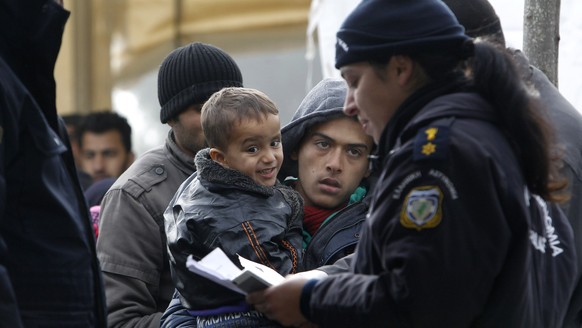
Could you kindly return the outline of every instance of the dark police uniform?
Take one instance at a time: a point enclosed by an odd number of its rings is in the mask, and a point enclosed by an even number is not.
[[[381,175],[373,194],[371,207],[351,269],[355,273],[334,275],[317,283],[311,282],[304,291],[302,309],[309,319],[323,327],[558,327],[564,315],[573,286],[576,270],[571,227],[559,209],[529,192],[512,148],[497,124],[494,109],[479,95],[472,93],[455,93],[442,96],[443,90],[433,86],[419,91],[405,102],[390,121],[382,136],[380,154]]]

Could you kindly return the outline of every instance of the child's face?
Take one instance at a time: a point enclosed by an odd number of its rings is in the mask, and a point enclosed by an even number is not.
[[[265,186],[271,186],[275,185],[278,173],[283,161],[283,154],[281,142],[280,125],[279,115],[269,115],[262,121],[252,120],[244,120],[239,124],[235,126],[232,132],[228,148],[219,155],[215,160],[224,166],[241,172],[252,178],[257,184]]]

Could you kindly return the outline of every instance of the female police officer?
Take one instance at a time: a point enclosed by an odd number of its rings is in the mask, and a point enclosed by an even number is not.
[[[375,327],[396,326],[433,327],[558,327],[561,323],[572,288],[575,269],[572,233],[564,217],[550,201],[556,200],[560,184],[553,180],[554,164],[551,160],[549,132],[544,120],[533,112],[534,101],[523,86],[508,57],[491,45],[468,38],[448,8],[439,0],[364,0],[347,18],[337,34],[336,63],[349,87],[344,113],[357,116],[365,130],[379,144],[378,161],[381,174],[373,193],[370,211],[350,271],[318,280],[292,279],[282,285],[249,296],[247,300],[269,316],[287,325],[299,325],[308,320],[322,327]]]

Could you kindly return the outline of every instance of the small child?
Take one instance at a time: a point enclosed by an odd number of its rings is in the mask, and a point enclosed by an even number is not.
[[[189,320],[189,327],[196,321],[196,327],[223,327],[227,326],[248,327],[274,327],[279,326],[256,311],[252,311],[242,295],[225,288],[191,272],[186,267],[186,259],[191,253],[197,261],[218,246],[237,264],[236,254],[271,267],[283,275],[294,273],[300,263],[302,254],[302,200],[298,193],[278,182],[277,176],[283,161],[279,113],[274,103],[262,91],[246,88],[226,88],[212,95],[201,110],[201,124],[209,147],[198,152],[195,159],[197,171],[181,185],[164,214],[171,271],[177,292],[162,319],[162,327],[176,327]],[[181,301],[188,313],[172,313],[172,307]]]

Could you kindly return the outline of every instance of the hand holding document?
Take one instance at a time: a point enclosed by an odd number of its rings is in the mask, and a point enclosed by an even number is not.
[[[192,272],[208,279],[227,288],[244,295],[248,293],[263,289],[280,283],[285,279],[278,272],[268,267],[244,258],[239,255],[239,260],[244,268],[243,271],[237,267],[220,248],[216,248],[199,261],[194,260],[191,255],[187,258],[186,267]]]

